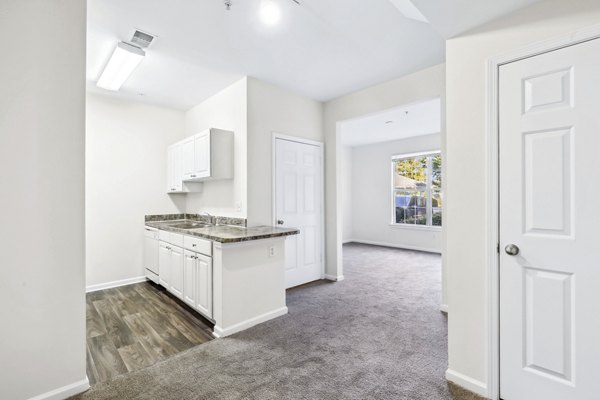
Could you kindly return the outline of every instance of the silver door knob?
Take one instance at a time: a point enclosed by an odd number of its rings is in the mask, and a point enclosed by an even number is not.
[[[277,224],[279,225],[283,225],[284,223],[284,221],[282,220],[277,220]]]
[[[505,251],[508,255],[513,256],[514,256],[518,255],[520,250],[518,246],[514,244],[509,244],[505,247]]]

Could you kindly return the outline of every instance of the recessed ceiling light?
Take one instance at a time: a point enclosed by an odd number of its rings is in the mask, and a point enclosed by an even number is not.
[[[275,25],[280,21],[281,17],[281,10],[278,4],[273,0],[262,0],[260,8],[260,15],[262,22],[268,25]]]

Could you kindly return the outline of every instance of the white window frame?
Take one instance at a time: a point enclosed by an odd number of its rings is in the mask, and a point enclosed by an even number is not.
[[[391,190],[391,213],[390,217],[391,221],[390,226],[400,228],[428,230],[441,230],[442,226],[433,226],[432,223],[433,212],[432,199],[432,191],[431,187],[432,177],[431,171],[432,169],[431,156],[441,155],[441,150],[433,150],[431,151],[395,155],[391,157],[391,182],[390,186]],[[427,179],[426,186],[427,202],[426,206],[427,220],[426,225],[409,224],[396,222],[395,190],[395,163],[402,160],[418,158],[422,158],[423,157],[428,157],[427,166]],[[443,194],[443,181],[440,190]]]

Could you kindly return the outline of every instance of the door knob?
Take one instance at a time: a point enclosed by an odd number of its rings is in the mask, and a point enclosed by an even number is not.
[[[505,251],[508,255],[513,256],[514,256],[518,255],[520,250],[518,246],[514,244],[509,244],[505,247]]]
[[[277,220],[277,224],[279,225],[283,225],[284,223],[284,221],[282,220]]]

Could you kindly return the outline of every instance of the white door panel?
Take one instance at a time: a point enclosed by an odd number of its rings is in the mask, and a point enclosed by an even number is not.
[[[292,287],[322,278],[323,263],[322,258],[322,236],[323,228],[322,223],[323,189],[322,174],[323,162],[322,149],[318,146],[280,139],[276,139],[275,144],[275,213],[278,221],[283,221],[283,227],[292,227],[300,229],[300,234],[286,238],[286,287]]]
[[[500,379],[501,397],[506,400],[591,400],[600,398],[600,376],[597,365],[600,355],[600,318],[596,307],[600,304],[600,271],[598,250],[600,242],[600,213],[597,207],[600,191],[596,160],[600,144],[600,40],[595,40],[508,64],[500,67],[499,101],[500,217]],[[509,255],[503,248],[509,244],[516,244],[520,250],[517,255]]]

